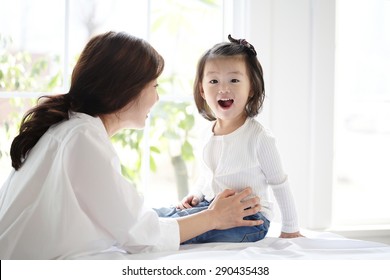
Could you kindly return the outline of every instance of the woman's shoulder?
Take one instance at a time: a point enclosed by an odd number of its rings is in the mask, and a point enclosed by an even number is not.
[[[104,126],[102,122],[99,117],[94,117],[84,113],[76,112],[70,112],[69,115],[69,120],[71,124],[72,125],[76,125],[85,126],[93,128],[104,128]]]
[[[103,124],[100,119],[101,118],[91,116],[83,113],[77,113],[73,112],[69,114],[69,119],[57,124],[53,126],[49,129],[48,134],[55,138],[63,141],[70,138],[76,134],[84,133],[92,134],[97,136],[100,135],[106,137],[108,137]]]

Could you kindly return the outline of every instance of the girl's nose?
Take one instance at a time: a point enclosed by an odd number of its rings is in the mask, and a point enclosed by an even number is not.
[[[221,85],[221,87],[220,87],[218,92],[221,93],[229,93],[230,91],[229,87],[225,85]]]
[[[230,93],[230,90],[226,89],[228,90],[219,90],[219,92],[217,93],[222,94],[226,94]]]

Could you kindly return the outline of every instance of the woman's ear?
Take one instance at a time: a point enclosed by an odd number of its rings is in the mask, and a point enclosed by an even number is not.
[[[199,92],[203,99],[205,99],[205,94],[202,86],[200,84],[199,88]]]

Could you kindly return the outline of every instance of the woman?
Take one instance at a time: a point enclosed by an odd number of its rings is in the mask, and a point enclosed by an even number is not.
[[[235,191],[227,190],[219,194],[208,210],[198,214],[176,219],[160,219],[152,209],[146,209],[136,190],[120,173],[120,164],[109,138],[122,128],[142,128],[152,106],[158,101],[157,80],[163,69],[164,60],[146,41],[124,33],[109,32],[92,38],[85,47],[73,71],[70,89],[67,94],[43,97],[37,106],[31,109],[23,118],[19,134],[14,140],[11,147],[11,158],[14,169],[0,191],[0,259],[56,259],[84,257],[107,250],[114,246],[129,253],[168,250],[177,250],[180,243],[210,230],[257,225],[262,222],[242,220],[246,216],[260,211],[259,198],[243,199],[252,193],[249,188],[235,195]]]

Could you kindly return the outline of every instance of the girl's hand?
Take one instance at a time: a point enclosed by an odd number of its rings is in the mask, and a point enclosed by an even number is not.
[[[301,235],[299,231],[298,232],[290,233],[281,232],[280,236],[278,237],[281,238],[292,238],[303,237],[305,236]]]
[[[244,220],[243,218],[247,216],[252,215],[260,211],[261,207],[259,203],[260,201],[259,197],[254,197],[244,201],[245,198],[252,194],[252,190],[249,187],[238,193],[232,190],[225,190],[218,195],[216,197],[210,205],[208,210],[205,211],[211,211],[212,220],[214,223],[214,229],[225,229],[233,227],[246,226],[255,226],[259,225],[264,222],[260,220]]]
[[[182,210],[184,209],[191,208],[199,204],[199,199],[193,195],[188,195],[190,196],[187,196],[175,207]]]

